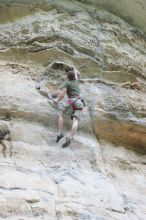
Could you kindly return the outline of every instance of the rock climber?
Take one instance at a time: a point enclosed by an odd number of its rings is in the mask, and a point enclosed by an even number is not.
[[[68,147],[73,139],[78,127],[79,121],[81,117],[83,108],[84,107],[83,100],[80,96],[80,90],[78,80],[80,76],[79,72],[72,66],[71,66],[66,70],[67,74],[67,80],[64,84],[63,88],[60,94],[56,100],[54,100],[54,103],[57,105],[61,112],[60,111],[58,122],[58,126],[59,132],[56,139],[56,143],[57,143],[64,137],[63,130],[64,124],[64,120],[63,116],[66,111],[68,111],[69,107],[71,110],[71,119],[73,120],[71,129],[69,137],[66,137],[66,141],[65,142],[62,146],[63,148]],[[66,94],[68,98],[65,104],[60,108],[59,107],[59,103],[65,96]]]

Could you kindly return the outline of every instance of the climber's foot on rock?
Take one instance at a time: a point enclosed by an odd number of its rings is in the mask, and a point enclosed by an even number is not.
[[[61,133],[58,135],[57,134],[56,143],[57,143],[65,136]]]
[[[64,144],[63,143],[62,148],[65,148],[69,146],[72,140],[71,138],[66,138],[66,140]]]

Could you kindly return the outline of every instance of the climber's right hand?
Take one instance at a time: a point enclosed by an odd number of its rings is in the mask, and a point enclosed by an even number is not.
[[[53,99],[53,103],[57,106],[58,106],[58,102],[57,101]]]

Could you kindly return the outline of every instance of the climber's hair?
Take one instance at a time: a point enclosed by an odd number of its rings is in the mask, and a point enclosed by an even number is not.
[[[73,71],[69,71],[68,73],[67,71],[67,76],[68,80],[73,81],[71,80],[75,80],[75,72]]]

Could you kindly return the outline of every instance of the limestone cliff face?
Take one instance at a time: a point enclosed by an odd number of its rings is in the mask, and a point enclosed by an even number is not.
[[[36,219],[55,220],[132,220],[146,220],[146,182],[145,178],[146,170],[146,105],[145,101],[146,87],[146,37],[144,33],[122,20],[118,17],[93,5],[74,1],[48,1],[41,2],[21,1],[17,3],[3,4],[0,8],[0,119],[0,144],[1,148],[0,159],[0,219],[17,220],[32,220]],[[66,149],[61,148],[62,141],[57,146],[55,139],[57,132],[57,110],[48,101],[46,94],[58,93],[66,77],[64,70],[65,65],[74,65],[82,75],[80,84],[82,93],[86,100],[86,104],[78,132],[70,147]],[[70,119],[66,117],[66,132],[70,130],[71,123]]]
[[[144,0],[123,0],[119,1],[115,0],[82,0],[82,2],[86,2],[90,4],[92,3],[97,5],[123,18],[128,22],[133,25],[139,28],[145,32],[146,34],[146,28],[145,24],[146,16],[145,9],[146,11],[146,1]]]

